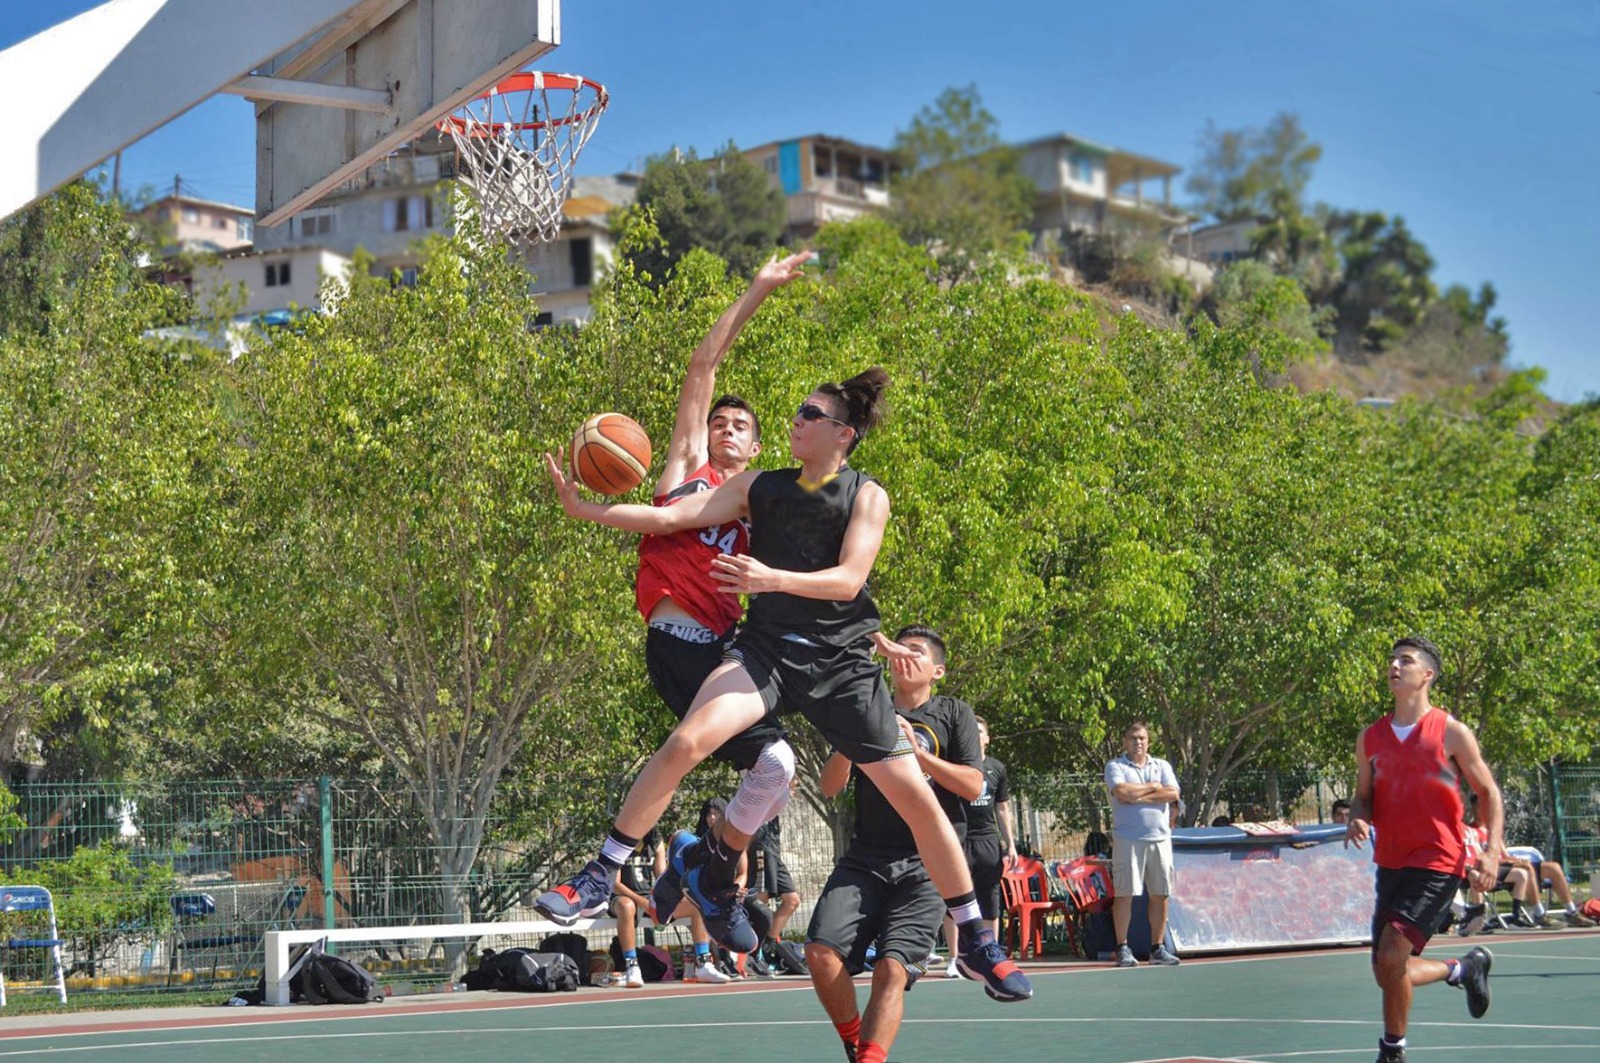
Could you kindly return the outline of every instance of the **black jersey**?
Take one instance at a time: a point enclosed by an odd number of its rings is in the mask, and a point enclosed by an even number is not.
[[[915,739],[921,749],[949,762],[976,768],[982,767],[982,755],[974,712],[967,702],[937,694],[915,711],[895,710],[911,722]],[[852,773],[856,787],[856,819],[852,845],[860,844],[884,856],[911,855],[918,850],[909,827],[872,782],[857,767]],[[933,788],[944,811],[959,835],[964,834],[967,802],[934,783]]]
[[[985,756],[981,766],[984,777],[984,791],[979,798],[967,806],[967,829],[969,837],[999,834],[994,805],[1009,800],[1009,783],[1007,770],[1003,762],[991,756]]]
[[[845,465],[838,474],[819,487],[810,490],[799,483],[799,468],[762,472],[751,483],[748,496],[751,529],[750,556],[775,569],[808,573],[837,566],[857,495],[871,478]],[[775,592],[752,595],[743,627],[777,637],[798,636],[826,645],[847,646],[880,629],[878,612],[865,584],[851,601],[828,601]]]

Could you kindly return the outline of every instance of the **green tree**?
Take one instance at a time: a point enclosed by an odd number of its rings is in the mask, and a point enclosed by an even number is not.
[[[637,192],[637,205],[652,212],[660,240],[634,245],[629,254],[634,265],[655,284],[661,284],[679,261],[693,248],[705,249],[725,260],[728,269],[738,276],[751,276],[779,242],[786,223],[786,207],[783,195],[765,172],[731,143],[710,159],[700,159],[694,152],[655,156],[648,161]]]
[[[1329,298],[1337,313],[1336,349],[1345,354],[1380,351],[1396,343],[1419,323],[1437,294],[1431,275],[1435,262],[1424,244],[1411,233],[1402,217],[1390,217],[1380,212],[1336,211],[1329,217],[1328,228],[1342,261],[1341,275]]]
[[[975,84],[960,88],[948,88],[914,117],[909,127],[896,135],[894,145],[899,171],[891,177],[891,219],[907,241],[930,249],[945,276],[959,280],[975,275],[983,263],[998,253],[1017,248],[1031,215],[1037,188],[1020,170],[1020,153],[1001,140],[997,118],[984,107]]]
[[[92,846],[79,846],[68,859],[43,861],[26,870],[23,880],[45,886],[56,900],[58,929],[76,958],[72,973],[82,970],[92,977],[110,954],[124,943],[158,939],[170,929],[173,917],[170,899],[176,878],[171,864],[139,859],[128,845],[120,841],[105,841]]]
[[[1186,185],[1198,214],[1227,222],[1299,212],[1306,187],[1321,156],[1321,146],[1311,141],[1293,112],[1279,112],[1265,126],[1222,131],[1210,122],[1200,140],[1200,153]]]
[[[77,183],[0,226],[0,244],[11,248],[0,271],[0,519],[0,566],[8,588],[0,607],[0,765],[8,765],[23,730],[38,722],[49,705],[70,700],[92,725],[104,724],[103,698],[159,672],[164,654],[150,641],[154,629],[185,611],[168,532],[190,508],[185,441],[196,406],[196,381],[210,358],[206,351],[180,351],[145,334],[181,315],[185,302],[177,292],[143,281],[141,247],[115,208],[99,202],[93,189]]]

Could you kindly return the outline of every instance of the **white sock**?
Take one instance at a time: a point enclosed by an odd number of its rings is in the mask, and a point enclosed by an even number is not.
[[[1530,909],[1531,916],[1536,921],[1541,919],[1547,914],[1547,910],[1541,902],[1536,902]]]
[[[1569,915],[1575,914],[1578,912],[1578,908],[1575,902],[1570,901],[1565,904],[1565,912]]]

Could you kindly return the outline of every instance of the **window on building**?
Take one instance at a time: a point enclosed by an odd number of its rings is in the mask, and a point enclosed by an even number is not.
[[[432,198],[425,195],[412,195],[388,200],[383,203],[383,227],[385,232],[415,231],[433,227],[432,208]]]
[[[187,207],[182,209],[181,215],[184,222],[194,224],[200,223],[200,213],[197,208]]]
[[[533,321],[533,326],[536,328],[550,327],[554,323],[553,312],[538,312]]]
[[[1093,161],[1089,156],[1081,154],[1074,154],[1071,161],[1072,176],[1075,181],[1085,184],[1092,184],[1094,180],[1094,168]]]
[[[584,237],[569,241],[570,258],[574,287],[585,287],[593,284],[593,238]]]
[[[265,265],[265,283],[266,287],[287,286],[290,282],[290,264],[287,260],[280,262],[270,262]]]
[[[778,158],[776,154],[769,154],[764,156],[762,162],[765,172],[772,176],[778,174]]]
[[[394,275],[396,284],[402,287],[413,289],[417,286],[419,277],[419,269],[415,267],[408,267],[397,270]]]
[[[212,219],[212,227],[216,229],[222,230],[229,227],[229,219],[225,216],[218,215]]]
[[[325,209],[314,211],[308,211],[299,217],[300,233],[301,237],[309,237],[330,234],[336,229],[333,210]]]
[[[241,218],[237,220],[236,235],[238,239],[248,241],[253,238],[253,222],[251,219]]]

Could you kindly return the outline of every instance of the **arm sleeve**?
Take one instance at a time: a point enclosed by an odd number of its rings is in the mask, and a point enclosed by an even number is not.
[[[1174,771],[1170,763],[1162,760],[1162,777],[1163,785],[1179,788],[1179,783]]]
[[[1118,784],[1124,781],[1117,761],[1115,759],[1107,761],[1104,773],[1105,786],[1108,792],[1112,791]]]
[[[996,768],[997,782],[993,799],[996,804],[1010,800],[1008,771],[1003,762],[996,760],[995,764]]]

